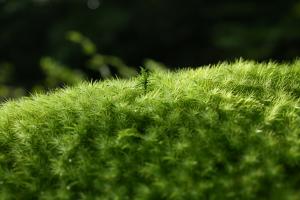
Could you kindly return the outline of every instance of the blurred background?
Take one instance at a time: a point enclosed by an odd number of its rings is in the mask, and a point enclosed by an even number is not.
[[[240,58],[262,61],[266,60],[291,61],[300,55],[300,2],[295,0],[276,1],[246,0],[234,0],[228,1],[216,0],[80,0],[0,0],[0,101],[15,98],[37,92],[44,92],[59,87],[76,84],[84,80],[98,80],[115,77],[128,78],[136,75],[139,71],[140,66],[153,70],[160,70],[184,67],[195,67]]]

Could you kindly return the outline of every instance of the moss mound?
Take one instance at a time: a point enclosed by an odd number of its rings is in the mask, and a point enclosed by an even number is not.
[[[166,199],[298,199],[300,195],[299,185],[300,181],[300,62],[296,61],[292,64],[280,65],[272,63],[259,64],[252,62],[237,61],[231,64],[224,63],[215,66],[198,69],[187,69],[174,72],[145,72],[139,77],[129,80],[110,80],[99,83],[84,83],[72,88],[68,88],[45,95],[38,95],[17,101],[5,103],[0,109],[0,199],[151,199],[155,200]]]

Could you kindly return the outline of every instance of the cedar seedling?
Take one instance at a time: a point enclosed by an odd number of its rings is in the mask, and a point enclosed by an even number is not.
[[[150,73],[149,70],[142,67],[141,68],[140,83],[139,85],[142,86],[144,93],[145,95],[148,92],[149,82]]]

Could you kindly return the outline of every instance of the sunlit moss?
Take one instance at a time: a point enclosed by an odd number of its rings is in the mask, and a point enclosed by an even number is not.
[[[150,71],[145,82],[145,73],[138,77],[127,80],[110,80],[94,83],[83,83],[76,86],[59,90],[46,95],[39,95],[5,103],[0,109],[0,199],[192,199],[299,199],[300,161],[300,61],[289,64],[270,63],[258,64],[254,62],[237,61],[196,69],[183,69],[176,72]]]

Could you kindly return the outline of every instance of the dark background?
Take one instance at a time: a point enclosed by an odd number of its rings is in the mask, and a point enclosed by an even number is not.
[[[291,0],[279,1],[245,0],[226,1],[220,0],[105,0],[0,0],[0,67],[9,66],[14,70],[12,77],[2,83],[11,87],[23,87],[29,90],[35,85],[42,82],[45,77],[40,66],[41,57],[49,56],[72,69],[79,69],[83,71],[90,77],[98,78],[93,72],[83,67],[89,58],[77,45],[66,40],[66,32],[73,30],[80,32],[94,43],[100,53],[111,55],[121,58],[129,65],[137,67],[143,65],[144,59],[149,58],[162,62],[171,68],[198,66],[215,63],[226,60],[232,60],[240,57],[260,61],[266,60],[289,61],[300,55],[300,2]]]

